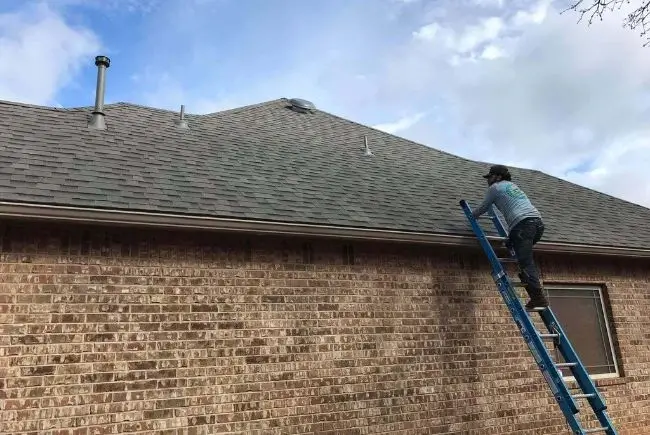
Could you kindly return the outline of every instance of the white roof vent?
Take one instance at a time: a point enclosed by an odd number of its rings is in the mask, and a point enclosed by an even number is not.
[[[373,154],[371,150],[369,145],[367,136],[365,134],[364,137],[364,155],[368,156],[372,156]]]

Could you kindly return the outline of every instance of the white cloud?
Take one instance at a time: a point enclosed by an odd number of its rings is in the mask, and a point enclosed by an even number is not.
[[[457,51],[463,53],[469,52],[473,50],[478,46],[483,43],[491,41],[497,38],[504,28],[503,20],[499,17],[490,17],[482,20],[479,25],[470,26],[463,31],[452,43],[451,47]]]
[[[61,17],[46,6],[42,4],[35,7],[28,7],[19,12],[0,14],[0,99],[10,100],[38,104],[53,104],[58,91],[74,80],[75,75],[83,64],[87,64],[97,53],[100,47],[100,43],[96,35],[88,29],[70,27]]]
[[[589,186],[597,190],[611,194],[618,197],[626,198],[643,205],[650,207],[650,178],[648,174],[647,166],[650,159],[650,130],[636,132],[632,135],[621,138],[598,152],[592,165],[593,169],[583,172],[570,171],[566,176],[567,179],[581,185]]]
[[[429,41],[433,40],[440,30],[441,28],[439,24],[434,22],[430,24],[423,26],[418,30],[413,32],[413,37],[420,40]]]
[[[141,13],[146,14],[151,12],[160,6],[160,0],[40,0],[42,4],[45,4],[54,9],[60,9],[74,7],[81,7],[98,9],[105,13],[109,12],[130,13]],[[192,0],[196,2],[199,0]]]
[[[551,0],[542,0],[535,4],[534,4],[532,8],[527,10],[518,10],[513,19],[513,24],[516,26],[524,26],[532,24],[539,24],[543,23],[547,16],[550,6]]]
[[[472,51],[482,44],[493,40],[497,38],[504,28],[504,21],[499,17],[490,17],[482,19],[477,25],[466,26],[462,31],[443,26],[436,22],[431,23],[421,27],[417,30],[413,32],[414,39],[424,41],[432,41],[442,43],[445,48],[452,50],[458,53],[467,53]]]
[[[609,12],[608,16],[590,26],[576,23],[576,15],[562,14],[545,0],[527,4],[522,10],[504,11],[504,17],[471,17],[470,25],[453,21],[432,23],[418,28],[409,47],[393,54],[400,63],[386,61],[382,86],[387,96],[407,105],[414,100],[419,111],[427,108],[427,100],[443,101],[448,136],[455,139],[434,142],[440,135],[440,129],[428,131],[429,145],[478,160],[501,160],[541,170],[650,207],[650,171],[644,168],[643,162],[650,162],[650,132],[646,128],[650,113],[650,57],[638,34],[620,26],[625,13]],[[425,132],[418,126],[417,138],[422,142]],[[584,173],[577,172],[574,168],[583,166]],[[408,137],[413,128],[401,132]]]
[[[483,51],[481,55],[482,58],[490,60],[499,59],[497,58],[505,57],[506,55],[505,51],[497,45],[491,44],[486,46]]]
[[[448,62],[452,65],[456,66],[466,62],[474,62],[477,56],[487,59],[494,59],[506,56],[504,48],[491,42],[498,41],[500,35],[505,29],[505,24],[502,18],[495,16],[481,19],[478,24],[470,25],[460,29],[444,26],[437,22],[433,22],[423,26],[411,33],[413,38],[417,43],[426,44],[434,44],[440,49],[448,50],[449,54]]]
[[[416,114],[408,116],[401,118],[394,122],[379,124],[372,127],[383,131],[387,133],[394,134],[408,129],[412,127],[420,121],[425,115],[425,113],[416,113]]]
[[[493,7],[502,8],[504,5],[505,0],[473,0],[473,3],[478,6],[485,7]]]
[[[190,91],[177,80],[167,73],[153,73],[148,70],[141,74],[135,74],[130,78],[143,89],[141,97],[143,104],[154,107],[172,110],[180,110],[180,105],[185,105],[187,113],[196,114],[205,114],[230,109],[238,106],[237,102],[231,100],[226,97],[213,96],[209,95],[198,95]]]

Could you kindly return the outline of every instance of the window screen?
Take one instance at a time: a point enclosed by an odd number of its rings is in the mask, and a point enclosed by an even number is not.
[[[548,295],[551,307],[581,360],[590,375],[618,374],[608,322],[606,317],[600,288],[594,287],[547,287]],[[565,362],[558,349],[554,350],[556,362]],[[562,369],[563,376],[572,376],[571,369]]]

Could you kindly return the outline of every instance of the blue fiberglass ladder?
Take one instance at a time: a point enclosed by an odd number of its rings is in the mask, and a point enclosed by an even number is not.
[[[508,248],[511,258],[498,258],[485,234],[472,214],[469,206],[465,200],[461,200],[460,204],[492,266],[492,275],[505,302],[536,362],[562,411],[573,434],[603,433],[609,435],[618,435],[607,414],[606,405],[550,308],[537,307],[529,311],[538,311],[549,333],[545,334],[538,332],[513,287],[524,287],[523,283],[515,283],[510,280],[503,266],[503,262],[516,262],[516,256],[513,248]],[[583,429],[577,417],[579,410],[574,399],[587,399],[601,427],[593,429]],[[570,368],[583,393],[571,395],[560,373],[560,368]],[[554,363],[542,339],[553,339],[566,363]],[[508,234],[492,206],[488,214],[481,216],[491,219],[504,242]]]

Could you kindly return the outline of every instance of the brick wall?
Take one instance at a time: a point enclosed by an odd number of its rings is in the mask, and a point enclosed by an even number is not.
[[[440,248],[355,243],[350,251],[342,242],[143,231],[55,226],[6,224],[2,228],[0,272],[0,433],[58,434],[151,433],[169,434],[244,433],[330,433],[345,434],[394,433],[559,434],[568,432],[562,416],[493,285],[485,259],[480,254]],[[650,434],[650,339],[647,332],[650,291],[648,262],[592,261],[547,257],[543,259],[544,279],[607,283],[624,378],[605,382],[602,389],[621,434]]]

